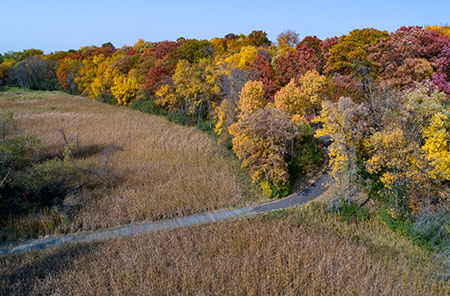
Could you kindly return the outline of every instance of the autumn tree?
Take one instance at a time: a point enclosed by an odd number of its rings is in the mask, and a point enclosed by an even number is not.
[[[450,37],[450,26],[446,25],[434,25],[432,26],[426,26],[425,30],[431,30],[441,32],[448,37]]]
[[[139,39],[138,42],[137,42],[133,45],[133,49],[137,52],[142,54],[147,49],[149,49],[155,46],[156,44],[152,42],[147,42],[142,39]]]
[[[363,29],[358,29],[354,30],[347,35],[344,35],[339,38],[339,42],[332,46],[329,50],[327,58],[327,63],[324,70],[328,73],[339,73],[345,75],[351,75],[358,78],[365,78],[363,76],[369,75],[371,77],[376,76],[376,69],[374,63],[368,59],[369,52],[369,48],[377,44],[380,40],[389,38],[389,34],[385,31],[381,31],[371,28],[367,28]]]
[[[270,62],[269,58],[262,54],[258,54],[258,56],[251,62],[249,66],[250,76],[251,80],[260,81],[263,83],[266,96],[269,101],[272,101],[274,96],[277,89],[275,81],[274,70]]]
[[[296,47],[299,42],[299,37],[298,33],[292,30],[286,30],[278,35],[277,38],[277,53],[280,55],[284,55],[291,51],[294,51]]]
[[[163,42],[158,42],[156,45],[152,46],[150,50],[151,54],[154,59],[162,59],[166,58],[169,54],[180,46],[182,45],[178,42],[168,41],[161,41]]]
[[[145,89],[150,93],[154,93],[161,85],[166,85],[170,84],[171,78],[169,69],[161,65],[156,65],[151,68],[151,70],[146,74],[146,78],[144,84]]]
[[[448,56],[450,44],[450,38],[439,32],[431,30],[425,30],[421,27],[401,27],[388,37],[384,37],[378,43],[371,47],[369,59],[374,62],[379,71],[378,82],[383,85],[396,88],[410,87],[416,82],[431,78],[435,72],[439,73],[437,78],[445,78],[441,83],[443,87],[446,79],[448,79],[450,60]]]
[[[282,56],[275,58],[274,63],[275,73],[275,77],[280,87],[286,85],[293,78],[297,78],[304,74],[310,70],[318,70],[320,67],[320,60],[316,57],[314,49],[310,48],[306,46],[304,46],[297,50],[290,51],[286,54]]]
[[[184,99],[183,111],[185,115],[185,121],[188,114],[197,115],[197,120],[200,124],[204,110],[210,111],[212,108],[212,98],[218,91],[216,84],[216,78],[213,71],[208,66],[209,63],[207,59],[202,59],[199,63],[193,64],[186,60],[179,60],[175,73],[173,76],[173,80],[176,87],[176,93]]]
[[[434,89],[432,85],[428,83],[419,85],[415,89],[411,89],[400,96],[391,96],[378,102],[379,126],[369,139],[370,155],[366,164],[369,172],[378,175],[385,188],[384,198],[392,198],[396,208],[402,208],[413,211],[428,204],[437,196],[442,188],[441,180],[445,180],[446,176],[447,134],[446,122],[441,119],[446,119],[445,94]],[[439,158],[439,163],[435,161]]]
[[[191,63],[198,63],[201,59],[206,58],[210,58],[213,56],[214,52],[212,44],[207,40],[201,40],[201,41],[193,39],[188,39],[180,46],[179,50],[183,58]]]
[[[167,110],[171,112],[175,112],[179,107],[180,109],[180,99],[178,95],[176,93],[175,87],[172,85],[162,85],[154,92],[155,98],[154,103],[158,106],[163,107]]]
[[[57,60],[44,59],[39,56],[33,56],[25,59],[20,62],[14,66],[13,71],[13,76],[17,84],[22,88],[34,90],[55,90],[59,88],[59,85],[56,73]]]
[[[225,63],[232,64],[236,67],[242,69],[247,70],[251,63],[255,60],[258,55],[258,50],[253,46],[245,46],[240,49],[239,53],[234,54],[228,57],[224,60]]]
[[[215,70],[217,79],[218,94],[222,99],[217,107],[215,116],[216,118],[215,131],[219,136],[219,142],[226,142],[232,138],[228,131],[230,126],[237,120],[238,110],[239,112],[238,106],[242,88],[250,79],[249,73],[242,69],[237,68],[233,64],[225,65],[219,62],[219,67]]]
[[[155,65],[157,61],[153,56],[151,50],[151,48],[146,48],[142,54],[140,54],[133,69],[130,70],[132,71],[131,75],[136,78],[139,84],[145,84],[146,82],[147,75],[152,69]]]
[[[78,86],[76,82],[75,83],[75,78],[80,75],[79,71],[82,65],[82,61],[77,59],[73,59],[69,57],[67,57],[59,61],[57,72],[58,81],[64,91],[74,94],[78,94]]]
[[[322,110],[320,116],[315,120],[323,126],[316,131],[316,137],[328,135],[331,139],[332,143],[329,148],[329,152],[331,173],[340,185],[344,176],[348,179],[348,184],[345,193],[345,197],[350,204],[357,189],[356,185],[360,179],[359,170],[359,148],[362,144],[363,139],[367,137],[369,130],[370,123],[369,110],[365,104],[355,104],[350,98],[342,97],[335,103],[326,101],[322,103]]]
[[[244,86],[241,91],[239,106],[240,111],[244,113],[253,113],[264,108],[268,101],[265,99],[264,86],[261,81],[248,81]]]
[[[441,110],[442,111],[433,115],[429,124],[424,130],[423,134],[425,142],[422,148],[426,155],[427,159],[430,163],[432,167],[431,174],[432,178],[443,180],[450,180],[450,111]]]
[[[267,106],[266,108],[253,112],[241,114],[239,120],[230,127],[230,133],[233,137],[232,141],[233,145],[233,150],[242,162],[242,167],[249,167],[252,173],[254,182],[259,182],[267,196],[275,196],[287,191],[287,187],[289,182],[288,165],[285,159],[289,152],[289,145],[296,134],[297,130],[296,126],[289,118],[285,112]]]
[[[111,87],[111,91],[114,96],[117,100],[118,104],[127,106],[134,100],[137,94],[139,87],[137,81],[131,77],[127,77],[123,74],[119,74],[113,78],[113,86]]]
[[[275,104],[276,108],[287,112],[296,123],[300,123],[305,121],[308,112],[312,113],[316,116],[317,110],[321,104],[321,94],[326,82],[326,76],[320,75],[317,71],[313,70],[307,72],[297,79],[293,78],[286,86],[280,89],[275,96]]]
[[[119,53],[111,57],[107,57],[101,54],[95,56],[91,56],[83,60],[83,65],[80,69],[80,76],[76,77],[75,81],[78,85],[79,91],[84,95],[86,95],[95,100],[100,94],[105,92],[109,90],[114,83],[114,78],[120,74],[119,70],[110,66],[116,57],[121,55]]]
[[[298,50],[304,47],[313,49],[316,57],[317,57],[320,62],[320,66],[318,69],[319,73],[322,73],[326,62],[325,58],[323,54],[323,50],[321,46],[322,41],[316,36],[307,36],[299,42],[296,47],[297,51]]]
[[[249,45],[252,45],[257,47],[260,46],[266,47],[271,45],[271,43],[269,39],[267,37],[267,33],[263,31],[260,31],[254,30],[247,36],[248,42],[249,40]]]
[[[326,82],[322,91],[322,95],[330,101],[334,102],[338,101],[340,97],[350,97],[354,102],[358,103],[362,101],[365,95],[364,90],[363,83],[349,75],[335,74],[332,77],[328,76]]]
[[[299,86],[297,84],[295,79],[291,79],[291,80],[287,85],[283,87],[276,93],[274,102],[276,109],[286,111],[295,123],[299,124],[305,120],[306,115],[306,111],[309,105]]]

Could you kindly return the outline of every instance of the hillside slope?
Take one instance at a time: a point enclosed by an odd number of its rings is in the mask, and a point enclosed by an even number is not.
[[[146,220],[157,220],[231,207],[242,206],[263,198],[260,189],[252,184],[248,172],[241,170],[240,165],[231,152],[217,145],[214,139],[196,129],[176,125],[161,117],[145,114],[125,108],[98,103],[86,98],[55,92],[0,92],[0,111],[5,112],[12,112],[22,134],[36,136],[48,154],[56,154],[65,147],[63,133],[70,142],[80,146],[85,160],[90,161],[102,166],[107,163],[109,171],[114,175],[115,183],[110,189],[86,191],[70,197],[63,202],[73,209],[67,215],[70,221],[63,226],[58,226],[63,232],[78,230],[90,230]],[[12,224],[17,228],[41,223],[43,213],[34,213],[24,217],[14,217]],[[55,229],[44,229],[41,233],[51,233]],[[59,214],[63,214],[64,209],[59,209]]]

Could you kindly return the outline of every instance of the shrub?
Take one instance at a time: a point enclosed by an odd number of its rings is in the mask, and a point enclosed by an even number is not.
[[[30,167],[15,174],[13,179],[9,185],[10,193],[9,197],[6,201],[6,209],[10,212],[18,211],[22,212],[32,208],[39,208],[43,206],[48,206],[59,205],[65,197],[67,195],[75,192],[89,184],[95,179],[94,175],[93,164],[86,162],[77,163],[69,160],[61,160],[57,158],[34,164]]]
[[[165,117],[169,120],[177,124],[181,125],[185,125],[185,118],[183,113],[181,110],[173,111],[175,112],[168,111],[156,105],[154,99],[150,98],[143,98],[132,102],[130,106],[131,109],[140,111],[144,113],[151,114],[160,115]]]
[[[423,245],[440,250],[450,250],[450,212],[443,209],[435,213],[431,213],[428,211],[423,211],[417,218],[412,225],[411,230],[411,234],[417,238]]]
[[[74,158],[82,155],[79,144],[69,141],[63,130],[62,132],[66,145],[63,153],[51,156],[42,154],[42,150],[37,139],[33,137],[27,137],[19,135],[12,113],[0,115],[0,240],[32,237],[49,232],[68,223],[67,209],[63,204],[64,199],[70,195],[75,195],[83,190],[98,188],[98,184],[109,185],[111,179],[106,166],[100,169],[95,167],[93,163]]]
[[[118,100],[115,97],[111,92],[105,92],[107,93],[102,93],[97,96],[96,100],[100,102],[109,104],[113,105],[117,105],[118,104]]]
[[[370,213],[368,209],[360,207],[359,205],[353,202],[349,203],[341,199],[337,200],[334,200],[329,203],[328,206],[329,211],[334,214],[338,214],[344,221],[349,222],[353,219],[356,221],[361,221],[366,220],[370,218]]]

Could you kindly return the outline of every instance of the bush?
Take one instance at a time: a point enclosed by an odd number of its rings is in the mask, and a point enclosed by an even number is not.
[[[112,93],[108,92],[109,93],[102,93],[97,96],[96,100],[100,102],[105,103],[112,105],[116,105],[118,104],[118,100],[116,99]]]
[[[334,214],[338,214],[344,221],[348,222],[352,222],[352,219],[356,221],[361,221],[366,220],[370,218],[370,213],[368,209],[360,207],[359,205],[353,202],[349,204],[347,201],[341,200],[334,200],[329,203],[328,206],[329,211]]]
[[[109,185],[111,179],[106,167],[99,169],[90,162],[74,158],[82,155],[79,145],[69,141],[64,132],[63,135],[66,145],[63,153],[51,156],[43,154],[38,140],[33,137],[20,136],[14,121],[11,113],[0,115],[0,240],[34,237],[39,234],[43,234],[64,227],[68,219],[68,208],[62,204],[68,195],[75,195],[85,189],[90,190],[96,188],[100,185]]]
[[[8,212],[22,212],[46,206],[59,205],[67,194],[73,193],[93,182],[95,178],[92,164],[85,162],[78,163],[67,160],[61,160],[57,158],[34,164],[30,167],[15,174],[9,185],[9,197],[6,201],[5,208]]]
[[[396,210],[393,208],[385,208],[379,209],[378,214],[381,218],[386,224],[389,228],[405,236],[411,236],[412,222],[410,218],[404,211]]]
[[[140,111],[144,113],[151,114],[160,115],[165,117],[169,120],[177,124],[184,125],[185,123],[185,119],[184,115],[181,110],[175,112],[171,112],[164,109],[154,104],[154,100],[151,98],[143,98],[132,102],[130,106],[131,109]]]
[[[450,250],[450,212],[445,210],[441,210],[435,213],[431,213],[427,211],[422,212],[416,219],[412,225],[411,230],[411,234],[417,238],[422,244],[430,248],[441,250]]]
[[[144,98],[137,100],[132,102],[132,103],[130,106],[131,109],[140,111],[144,113],[151,114],[156,114],[158,113],[157,108],[154,103],[154,100],[149,98]]]

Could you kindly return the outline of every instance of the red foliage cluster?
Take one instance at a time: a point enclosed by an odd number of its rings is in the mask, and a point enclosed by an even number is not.
[[[273,97],[276,93],[277,89],[276,85],[274,81],[274,70],[270,63],[270,60],[266,56],[259,54],[251,63],[249,67],[250,71],[252,72],[251,76],[251,80],[261,81],[264,85],[264,90],[268,100],[273,102]]]
[[[320,66],[320,60],[316,55],[314,49],[305,45],[294,51],[290,51],[285,55],[277,57],[274,62],[275,70],[275,77],[280,87],[281,86],[285,86],[293,78],[299,77],[303,74],[310,70],[319,70]]]
[[[171,79],[170,76],[170,70],[165,67],[160,65],[156,65],[151,68],[151,70],[147,73],[145,81],[144,86],[146,90],[147,91],[151,93],[155,92],[158,88],[166,82]]]
[[[448,70],[450,62],[450,38],[438,31],[430,30],[424,30],[422,27],[412,26],[410,27],[402,27],[390,35],[390,39],[383,39],[377,44],[370,49],[371,53],[368,57],[374,61],[379,71],[379,75],[378,79],[380,83],[384,83],[392,87],[398,87],[411,86],[413,82],[418,81],[424,78],[420,71],[427,62],[431,66],[433,71],[436,72],[434,80],[441,89],[448,89],[449,86],[444,83],[447,78]]]
[[[155,47],[151,48],[151,55],[156,59],[163,59],[167,57],[173,50],[177,48],[183,44],[183,42],[163,41],[162,42],[158,42]]]

